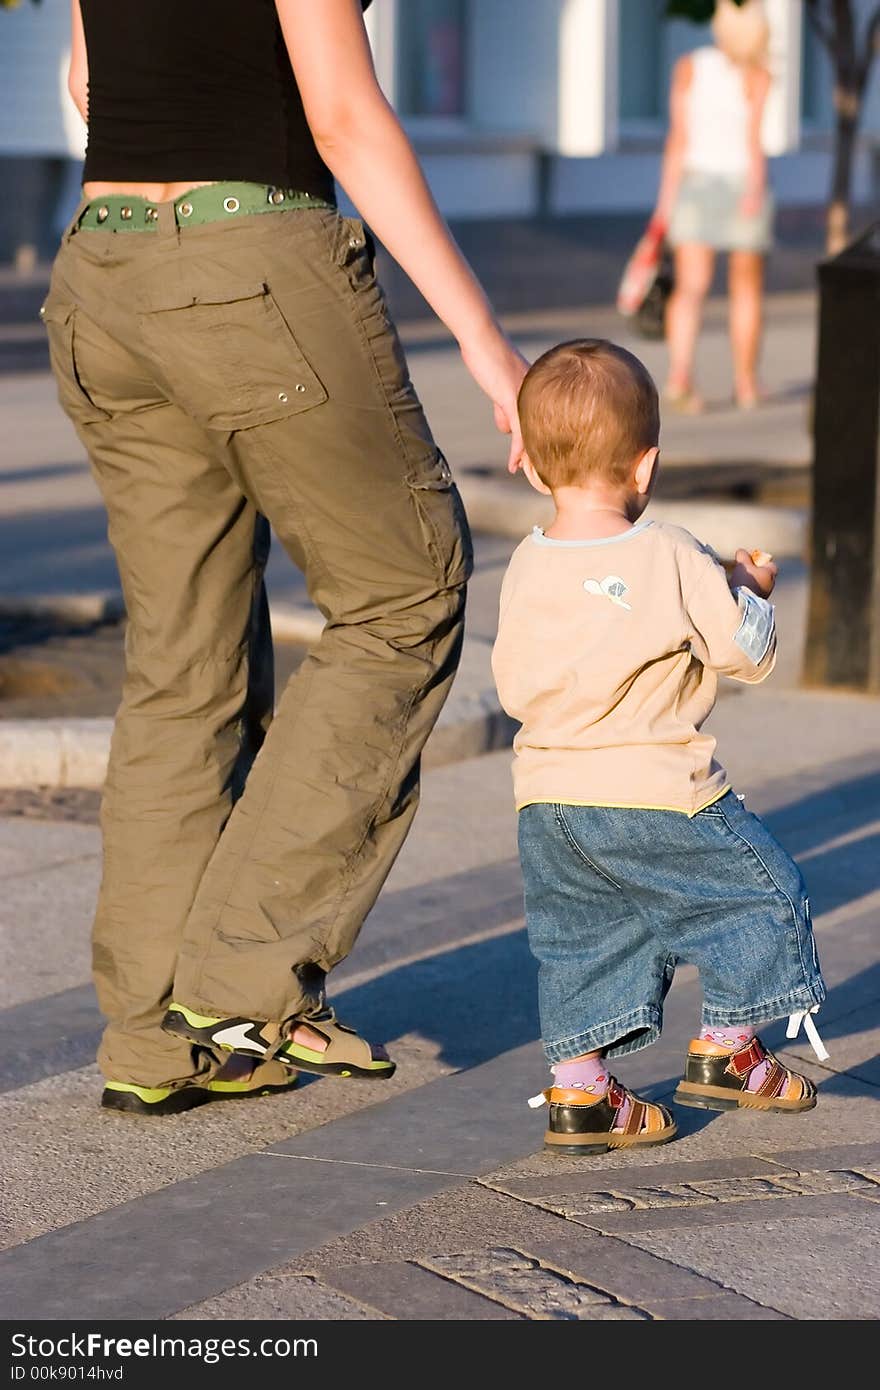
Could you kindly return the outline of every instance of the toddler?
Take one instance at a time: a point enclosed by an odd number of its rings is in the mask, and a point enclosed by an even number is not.
[[[689,1048],[675,1102],[705,1108],[798,1112],[815,1106],[816,1090],[807,1078],[782,1066],[755,1035],[758,1024],[790,1014],[790,1037],[802,1022],[819,1055],[826,1057],[810,1016],[825,997],[803,880],[794,862],[733,791],[703,724],[714,705],[719,674],[758,683],[772,670],[777,647],[771,594],[777,571],[769,556],[739,550],[729,579],[713,551],[679,527],[643,518],[658,466],[659,413],[656,386],[640,360],[609,341],[586,339],[556,345],[535,362],[522,384],[519,400],[528,481],[555,502],[556,516],[548,530],[535,529],[515,550],[503,583],[493,668],[502,705],[522,726],[515,740],[514,780],[529,943],[539,965],[539,1023],[553,1082],[532,1104],[550,1104],[546,1146],[570,1155],[667,1142],[677,1131],[667,1108],[640,1099],[609,1075],[608,1061],[647,1046],[660,1035],[664,999],[679,960],[699,968],[703,992],[702,1027]]]

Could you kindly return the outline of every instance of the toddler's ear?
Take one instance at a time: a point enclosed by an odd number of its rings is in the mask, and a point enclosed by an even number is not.
[[[638,493],[644,495],[649,492],[654,482],[659,460],[659,447],[655,446],[645,452],[638,461],[635,471],[635,482]]]
[[[522,469],[526,477],[533,488],[540,493],[547,496],[551,495],[551,489],[541,479],[527,454],[523,452],[521,464]]]

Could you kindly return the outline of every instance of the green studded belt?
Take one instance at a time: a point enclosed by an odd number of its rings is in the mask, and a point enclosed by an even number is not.
[[[296,208],[332,208],[332,204],[323,198],[294,190],[246,182],[221,182],[191,189],[172,203],[174,219],[179,227],[194,226],[256,214],[287,211]],[[111,195],[89,202],[76,223],[78,230],[99,230],[117,232],[152,231],[157,229],[160,217],[160,205],[139,196],[129,195]]]

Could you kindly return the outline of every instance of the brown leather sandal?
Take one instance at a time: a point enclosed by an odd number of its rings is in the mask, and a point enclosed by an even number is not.
[[[611,1149],[664,1144],[675,1137],[677,1129],[671,1113],[664,1106],[641,1100],[612,1077],[607,1093],[598,1097],[580,1089],[550,1087],[528,1102],[534,1109],[546,1102],[549,1106],[548,1128],[544,1137],[544,1147],[560,1154],[579,1155],[604,1153]],[[628,1113],[621,1117],[628,1101]]]
[[[783,1066],[764,1046],[756,1036],[746,1046],[734,1051],[700,1039],[689,1042],[684,1079],[679,1083],[673,1098],[679,1105],[714,1110],[748,1108],[765,1111],[795,1113],[812,1109],[816,1103],[816,1089],[808,1078]],[[756,1091],[748,1091],[748,1080],[755,1068],[765,1062],[770,1062],[768,1073]]]

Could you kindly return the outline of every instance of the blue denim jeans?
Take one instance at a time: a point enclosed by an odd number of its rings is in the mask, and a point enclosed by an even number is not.
[[[539,964],[539,1011],[545,1055],[551,1064],[603,1047],[612,1057],[636,1051],[658,1039],[664,1002],[678,961],[696,965],[702,978],[704,1026],[757,1024],[813,1007],[825,998],[804,882],[796,865],[757,817],[747,811],[737,796],[730,792],[691,818],[678,812],[540,803],[525,806],[519,815],[519,841],[530,947]]]

